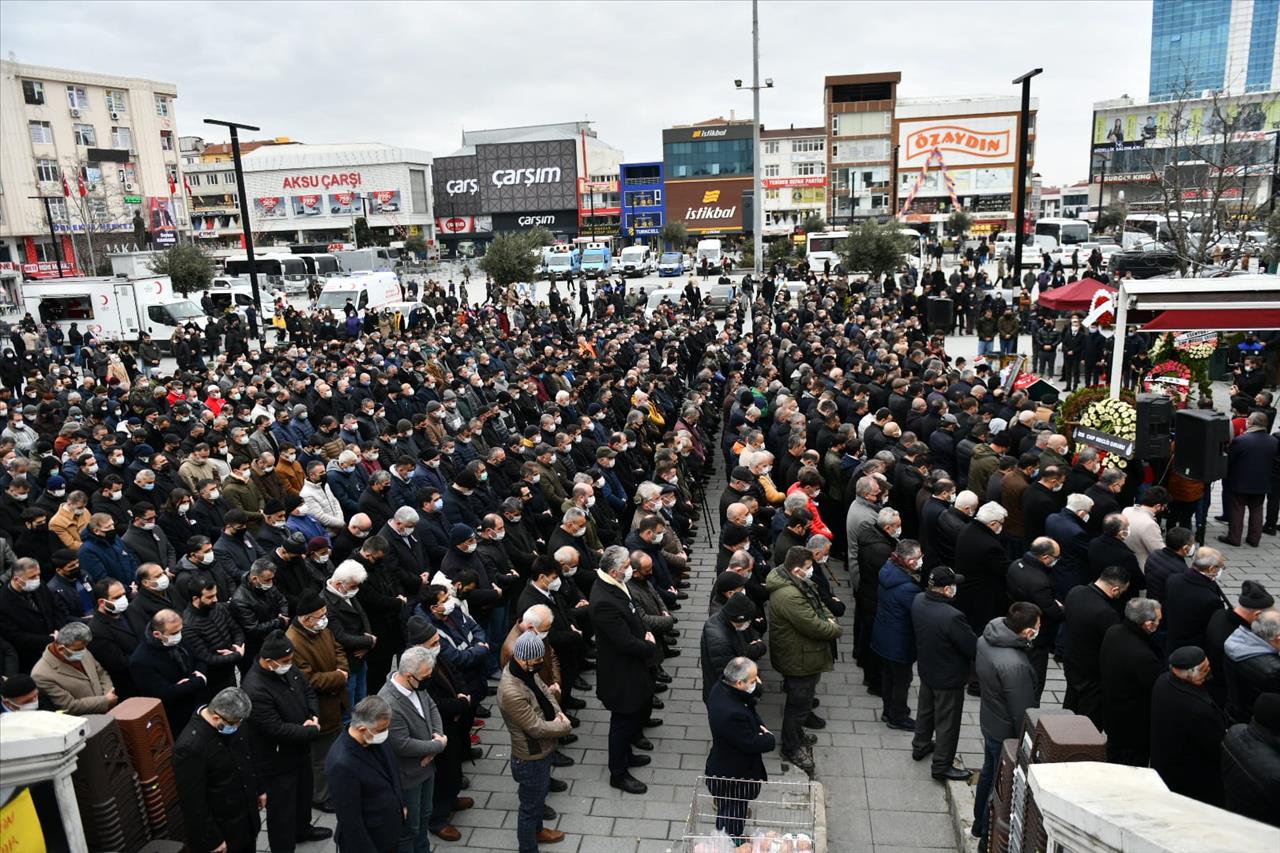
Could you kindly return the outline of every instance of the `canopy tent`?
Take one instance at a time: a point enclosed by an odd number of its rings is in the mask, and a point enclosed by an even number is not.
[[[1085,278],[1075,282],[1055,289],[1039,292],[1038,303],[1041,307],[1056,311],[1089,312],[1094,305],[1094,297],[1099,291],[1103,291],[1109,296],[1114,296],[1117,291],[1115,287],[1091,278]]]
[[[1248,309],[1218,309],[1188,310],[1165,310],[1143,327],[1145,331],[1175,331],[1214,330],[1226,332],[1237,331],[1255,331],[1280,329],[1280,309]]]

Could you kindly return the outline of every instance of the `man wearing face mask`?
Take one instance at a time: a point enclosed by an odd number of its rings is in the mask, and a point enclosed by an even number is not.
[[[329,619],[329,628],[343,648],[350,666],[347,688],[349,693],[349,706],[354,707],[367,693],[367,681],[368,667],[366,659],[378,642],[377,636],[373,634],[369,618],[357,594],[369,578],[365,565],[355,559],[348,559],[337,566],[323,588],[321,596],[326,605]],[[386,543],[378,537],[373,537],[361,547],[365,555],[376,553],[380,555],[386,552]]]
[[[892,729],[913,731],[915,726],[907,701],[916,651],[910,616],[912,602],[921,589],[920,574],[923,559],[919,543],[910,539],[901,539],[879,573],[878,603],[872,630],[871,648],[884,662],[881,685],[883,706],[880,720]]]
[[[266,558],[260,558],[253,563],[244,581],[230,598],[230,612],[244,634],[245,650],[240,666],[242,674],[256,657],[262,642],[273,631],[287,625],[289,605],[276,582],[277,569],[274,563]]]
[[[90,518],[86,536],[78,552],[81,568],[90,580],[96,581],[106,577],[111,577],[126,583],[131,581],[139,563],[117,538],[117,524],[113,517],[104,513],[94,513]]]
[[[1213,805],[1222,805],[1221,745],[1226,729],[1226,721],[1221,710],[1214,704],[1204,684],[1211,675],[1211,666],[1203,649],[1193,645],[1176,646],[1168,658],[1169,669],[1156,679],[1151,696],[1151,764],[1170,791]]]
[[[41,692],[56,708],[69,714],[78,715],[105,713],[117,704],[118,699],[110,676],[87,648],[92,635],[89,626],[82,622],[70,622],[57,630],[52,642],[48,644],[40,659],[30,672]]]
[[[916,595],[911,605],[911,620],[917,649],[920,684],[918,706],[912,746],[912,758],[918,762],[932,752],[931,775],[938,781],[968,781],[971,771],[953,767],[962,719],[966,684],[975,658],[977,638],[962,614],[952,603],[963,578],[946,566],[938,566],[930,573],[927,590]]]
[[[761,787],[758,783],[768,779],[762,756],[776,748],[776,739],[764,724],[756,708],[762,686],[756,663],[743,656],[736,656],[726,663],[710,687],[706,700],[709,724],[713,740],[705,765],[709,791],[716,800],[717,827],[736,841],[741,841],[750,801],[757,797]]]
[[[304,674],[294,664],[295,648],[282,630],[276,630],[264,640],[255,665],[250,667],[242,682],[242,688],[253,704],[245,727],[260,786],[267,796],[267,828],[270,850],[292,853],[299,842],[322,841],[332,836],[331,830],[310,825],[313,788],[312,763],[309,759],[310,745],[320,735],[319,708],[316,696]]]
[[[1222,588],[1226,580],[1225,558],[1217,549],[1202,546],[1196,550],[1190,567],[1184,573],[1170,576],[1167,581],[1164,614],[1164,622],[1167,629],[1167,648],[1173,649],[1191,645],[1204,649],[1207,643],[1206,634],[1209,623],[1217,611],[1231,608]]]
[[[92,636],[88,648],[110,676],[119,696],[124,700],[138,694],[129,671],[129,658],[138,646],[140,639],[133,623],[125,617],[130,604],[123,584],[113,579],[105,579],[93,585],[93,593],[96,602],[93,618],[88,621]]]
[[[1064,708],[1089,717],[1100,729],[1106,724],[1103,716],[1100,674],[1101,646],[1107,630],[1122,621],[1116,602],[1121,599],[1128,587],[1128,570],[1113,565],[1105,569],[1094,583],[1073,588],[1064,603],[1064,640],[1061,652],[1067,688],[1063,701]]]
[[[134,517],[121,538],[121,543],[134,557],[137,563],[154,562],[166,566],[174,566],[177,561],[177,556],[165,533],[157,525],[157,511],[150,502],[142,502],[134,506]]]
[[[573,695],[586,656],[587,642],[584,629],[575,623],[575,612],[566,602],[561,590],[578,589],[575,583],[561,576],[561,568],[554,559],[539,557],[530,572],[530,579],[521,591],[516,603],[516,611],[527,614],[539,607],[546,607],[550,615],[549,623],[540,625],[547,635],[543,638],[552,650],[551,656],[558,668],[556,676],[548,680],[547,684],[558,684],[561,691],[560,705],[569,711],[581,710],[587,703]],[[583,598],[583,606],[576,609],[578,615],[587,615],[586,602]],[[565,558],[570,560],[577,559],[572,550]]]
[[[1051,465],[1041,469],[1039,479],[1032,483],[1021,495],[1024,537],[1027,542],[1045,535],[1045,526],[1047,518],[1065,505],[1066,496],[1061,493],[1066,476],[1061,466]]]
[[[1036,676],[1027,655],[1028,648],[1039,632],[1040,614],[1036,606],[1028,602],[1017,602],[1010,607],[1006,616],[993,618],[985,627],[976,645],[975,666],[979,678],[981,699],[980,728],[984,738],[984,762],[975,791],[974,823],[970,834],[981,839],[988,834],[988,803],[1003,741],[1018,735],[1027,709],[1037,707],[1034,693]]]
[[[158,611],[147,625],[147,633],[131,657],[129,663],[130,673],[140,695],[160,698],[168,720],[182,722],[170,724],[178,728],[183,727],[207,692],[207,677],[196,668],[194,659],[182,645],[183,618],[173,610],[166,609]]]
[[[756,606],[745,592],[739,592],[730,595],[722,606],[704,622],[700,642],[700,660],[703,700],[706,705],[713,688],[726,666],[732,659],[740,657],[751,659],[759,656],[751,654],[749,646],[756,638],[751,625],[757,614]]]
[[[1129,523],[1122,513],[1115,513],[1103,519],[1101,527],[1101,535],[1091,540],[1088,549],[1088,565],[1084,579],[1086,583],[1094,581],[1106,567],[1120,566],[1128,575],[1130,589],[1128,598],[1136,595],[1139,590],[1145,588],[1145,578],[1139,566],[1136,554],[1127,546],[1126,541],[1129,535]]]
[[[363,513],[353,515],[341,532],[332,537],[332,550],[331,559],[336,564],[340,563],[346,559],[361,546],[364,541],[371,535],[373,528],[371,517]]]
[[[255,849],[261,823],[259,812],[265,807],[267,798],[257,779],[246,735],[238,731],[250,714],[251,700],[242,690],[232,687],[219,692],[193,716],[176,737],[173,751],[175,781],[183,811],[185,839],[191,850],[221,850],[225,853],[247,853]]]
[[[1053,538],[1039,537],[1031,542],[1030,548],[1022,557],[1010,564],[1006,578],[1008,598],[1012,601],[1024,601],[1034,603],[1041,609],[1042,619],[1041,631],[1028,654],[1037,675],[1037,701],[1041,697],[1045,682],[1050,651],[1055,646],[1059,628],[1064,620],[1063,605],[1056,599],[1053,577],[1058,571],[1061,550]]]
[[[318,708],[319,735],[309,743],[313,782],[312,806],[322,811],[332,811],[327,783],[323,771],[325,758],[340,730],[344,714],[350,709],[347,688],[350,665],[343,649],[328,626],[327,606],[316,591],[306,589],[298,599],[295,615],[285,635],[294,648],[294,664],[306,678],[316,696]]]
[[[1147,598],[1135,598],[1126,603],[1123,622],[1107,629],[1100,651],[1100,677],[1103,717],[1106,726],[1108,762],[1143,767],[1148,766],[1151,744],[1150,725],[1152,688],[1164,669],[1164,649],[1155,636],[1161,619],[1160,602]]]
[[[459,678],[477,716],[484,718],[491,713],[479,703],[487,694],[487,678],[490,671],[488,638],[482,627],[460,605],[452,590],[440,585],[432,584],[422,590],[416,614],[427,617],[438,630],[442,656]]]

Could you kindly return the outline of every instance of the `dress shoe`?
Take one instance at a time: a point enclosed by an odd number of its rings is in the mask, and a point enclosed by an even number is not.
[[[313,802],[312,807],[315,810],[325,813],[334,813],[335,810],[331,804],[327,802],[321,803],[317,803]]]
[[[678,639],[680,635],[679,630],[673,629],[666,633],[667,638]]]
[[[966,692],[968,696],[977,697],[981,696],[980,686],[977,683],[967,685]]]
[[[942,781],[969,781],[972,776],[972,771],[955,767],[951,767],[939,773],[933,773],[932,776],[935,780]]]
[[[557,820],[558,814],[551,806],[544,805],[542,816],[543,821],[552,821]]]
[[[1267,535],[1276,536],[1278,533],[1278,527],[1271,527],[1265,526],[1262,528],[1262,532]]]
[[[299,832],[296,837],[297,841],[302,842],[310,842],[326,840],[332,837],[332,830],[324,827],[314,826],[309,826],[308,828]]]
[[[460,796],[455,799],[453,810],[454,812],[468,810],[474,807],[475,803],[473,798],[465,796]]]
[[[618,776],[611,776],[609,783],[611,787],[621,790],[626,793],[641,795],[646,794],[648,789],[645,784],[636,779],[628,773]]]
[[[914,719],[909,716],[898,720],[891,720],[882,714],[881,720],[891,729],[905,731],[914,731],[915,725]]]
[[[688,594],[682,590],[678,590],[675,596],[677,600],[685,600],[689,598]]]
[[[567,767],[572,766],[577,763],[574,759],[558,751],[553,753],[551,763],[552,767]]]
[[[656,711],[660,711],[668,705],[656,696],[653,697],[653,698],[649,700],[649,707]]]
[[[660,718],[651,717],[643,723],[643,728],[653,728],[663,725],[663,720]]]
[[[559,744],[567,746],[572,744],[578,741],[578,736],[575,734],[570,734],[559,738]]]
[[[801,739],[806,745],[810,747],[817,744],[817,736],[811,733],[803,733]]]
[[[574,689],[585,691],[591,689],[591,685],[581,676],[575,677],[573,685]]]
[[[641,735],[631,742],[632,747],[643,751],[652,751],[655,747],[647,737]]]
[[[782,760],[796,766],[808,774],[810,774],[814,771],[815,765],[811,750],[807,747],[802,747],[794,753],[783,752],[781,756]]]
[[[670,684],[673,680],[671,676],[665,672],[659,671],[656,676],[656,682],[663,684]]]
[[[551,778],[548,783],[548,791],[554,793],[561,793],[567,791],[568,787],[568,783],[562,780]]]
[[[935,743],[931,742],[921,748],[913,748],[912,753],[912,759],[917,762],[922,760],[935,750]]]
[[[586,702],[578,697],[571,696],[564,699],[561,707],[575,710],[579,710],[586,707]]]
[[[668,609],[673,612],[681,610],[682,606],[677,602],[670,605]],[[686,599],[688,594],[678,594],[677,599],[682,595]]]
[[[664,652],[664,657],[670,659],[681,655],[681,650],[676,648],[667,648]]]
[[[676,589],[686,589],[690,587],[690,583],[684,580],[680,580],[675,583]]]
[[[581,725],[581,720],[577,716],[570,714],[566,713],[566,717],[569,719],[572,728],[577,728]]]
[[[492,713],[491,709],[487,706],[482,705],[478,705],[475,711],[475,717],[481,719],[486,719],[491,717]]]
[[[826,725],[826,721],[811,711],[805,720],[802,725],[807,728],[816,729],[823,729]]]
[[[656,694],[660,694],[669,691],[669,685],[665,683],[660,683],[655,685],[653,692]]]
[[[483,757],[484,753],[483,748],[477,745],[478,746],[472,746],[470,752],[470,756],[472,760],[478,760]]]
[[[867,685],[866,688],[869,695],[876,697],[881,697],[882,692],[879,686],[873,685]]]
[[[647,755],[638,755],[634,754],[628,757],[628,767],[632,768],[646,766],[650,764],[652,760],[651,756]]]
[[[537,832],[536,841],[545,844],[553,844],[561,841],[565,838],[565,833],[559,830],[548,828],[543,828]]]
[[[1220,535],[1216,537],[1217,541],[1230,545],[1234,547],[1240,547],[1240,543],[1231,541],[1228,536],[1224,535]]]
[[[433,835],[442,840],[450,842],[460,841],[461,837],[460,831],[452,825],[445,825],[439,829],[431,831]]]
[[[486,695],[490,697],[494,696],[498,693],[498,688],[496,684],[488,684],[486,687]]]

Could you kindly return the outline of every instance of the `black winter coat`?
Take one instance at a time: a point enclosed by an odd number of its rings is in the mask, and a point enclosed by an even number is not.
[[[88,622],[92,636],[87,648],[110,676],[118,696],[122,700],[139,695],[133,681],[129,667],[130,658],[140,642],[140,638],[133,625],[123,616],[96,612]]]
[[[1024,536],[1028,543],[1037,538],[1045,535],[1045,520],[1061,508],[1058,497],[1062,492],[1052,492],[1037,481],[1032,483],[1023,493],[1021,498],[1024,524]]]
[[[339,853],[394,853],[398,848],[398,842],[403,820],[401,782],[395,756],[388,744],[363,746],[355,741],[347,731],[342,730],[331,748],[325,762],[325,770],[338,823],[335,839]]]
[[[1098,537],[1101,533],[1103,521],[1107,515],[1121,512],[1121,508],[1115,494],[1101,484],[1097,483],[1085,491],[1086,496],[1090,497],[1094,502],[1090,512],[1090,519],[1087,526],[1090,537]],[[1087,581],[1092,582],[1096,577]]]
[[[231,614],[243,633],[245,640],[245,659],[251,661],[256,660],[258,651],[264,639],[273,631],[287,629],[288,623],[280,618],[281,614],[288,615],[289,605],[280,589],[275,586],[268,590],[256,589],[246,578],[232,596],[229,605]]]
[[[42,583],[33,593],[17,592],[6,577],[0,591],[0,634],[13,645],[18,655],[20,672],[29,673],[52,639],[52,634],[70,619],[65,604]]]
[[[1062,646],[1062,659],[1081,677],[1095,682],[1099,679],[1101,646],[1108,628],[1122,621],[1114,603],[1094,583],[1077,587],[1070,592],[1064,605],[1065,615],[1065,633]]]
[[[775,748],[776,740],[773,734],[768,732],[756,708],[758,693],[744,693],[718,679],[710,688],[707,703],[709,724],[712,735],[712,745],[705,764],[705,774],[710,777],[764,781],[768,779],[762,756]],[[758,794],[759,786],[746,785],[730,795],[742,799],[752,799]]]
[[[1167,632],[1166,647],[1169,653],[1183,646],[1194,645],[1203,649],[1206,645],[1206,629],[1213,614],[1220,609],[1230,609],[1229,604],[1217,583],[1194,569],[1188,569],[1181,574],[1170,576],[1168,580],[1164,605],[1163,622]]]
[[[1206,691],[1178,678],[1170,672],[1165,672],[1156,681],[1151,698],[1151,764],[1171,791],[1211,805],[1222,805],[1221,746],[1225,732],[1225,719]]]
[[[1143,767],[1147,766],[1150,750],[1151,693],[1155,682],[1165,670],[1162,651],[1140,627],[1126,620],[1107,629],[1101,646],[1100,671],[1102,694],[1102,712],[1107,738],[1107,759],[1111,762]]]
[[[1230,811],[1280,828],[1280,810],[1277,806],[1277,793],[1280,789],[1280,736],[1256,723],[1233,725],[1227,732],[1222,743],[1222,773],[1224,793],[1224,807]]]
[[[309,762],[309,745],[320,733],[319,727],[302,725],[320,712],[317,698],[305,675],[295,666],[282,676],[264,669],[259,661],[255,661],[243,678],[241,686],[251,699],[252,707],[249,718],[245,723],[255,768],[259,777],[294,773],[300,763]]]
[[[917,652],[917,666],[922,683],[936,690],[958,689],[965,686],[976,655],[977,637],[964,616],[947,598],[933,591],[926,591],[916,595],[911,606],[911,620],[914,632]]]
[[[960,534],[956,541],[954,570],[966,578],[960,585],[955,605],[964,613],[974,633],[984,630],[991,619],[1006,615],[1009,604],[1006,589],[1006,575],[1008,564],[1006,551],[998,536],[983,523],[973,520]]]
[[[163,704],[171,732],[183,729],[198,705],[211,696],[204,680],[194,675],[198,668],[189,652],[181,646],[166,647],[148,633],[130,657],[130,673],[140,695],[159,698]]]
[[[255,774],[246,734],[239,732],[229,735],[222,735],[204,719],[193,717],[177,736],[173,751],[173,765],[188,849],[199,851],[212,850],[225,842],[228,850],[253,850],[262,823],[256,801],[261,789]]]
[[[643,639],[645,632],[634,604],[624,591],[598,577],[591,590],[589,611],[597,642],[597,695],[608,710],[631,714],[647,707],[653,695],[653,679],[649,667],[658,663],[660,654],[658,646]]]
[[[1134,553],[1122,540],[1109,536],[1099,536],[1090,542],[1088,553],[1088,565],[1082,582],[1090,584],[1097,580],[1103,569],[1112,566],[1120,566],[1128,570],[1129,582],[1126,598],[1134,597],[1138,591],[1145,587],[1145,579]]]
[[[189,651],[194,659],[196,668],[208,676],[208,688],[211,696],[226,687],[235,686],[235,669],[243,657],[231,647],[244,644],[244,633],[232,616],[228,605],[220,603],[201,611],[189,605],[183,614],[183,647]],[[219,654],[218,649],[233,649],[231,654]]]
[[[1064,610],[1056,599],[1053,585],[1049,570],[1029,553],[1010,564],[1006,578],[1008,596],[1011,602],[1032,602],[1041,609],[1042,617],[1040,632],[1033,642],[1033,648],[1049,649],[1054,646],[1059,628],[1064,620]]]
[[[728,620],[722,608],[704,622],[700,643],[700,661],[703,682],[702,687],[703,700],[706,704],[713,685],[722,679],[725,666],[735,657],[749,657],[745,635],[747,631],[739,632]]]
[[[1147,597],[1154,599],[1164,604],[1168,580],[1173,574],[1184,574],[1188,567],[1186,559],[1168,547],[1164,547],[1150,554],[1143,568],[1147,586]]]

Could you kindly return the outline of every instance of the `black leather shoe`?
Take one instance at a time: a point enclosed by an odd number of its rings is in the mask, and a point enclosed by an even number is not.
[[[651,717],[645,721],[642,727],[645,728],[652,728],[662,726],[664,721],[660,718]]]
[[[666,693],[669,689],[669,685],[666,683],[660,683],[655,685],[653,691],[656,694]]]
[[[819,697],[813,697],[811,708],[816,708],[820,706],[820,701]]]
[[[672,629],[666,633],[666,637],[673,639],[678,639],[680,635],[680,631],[676,629]]]
[[[626,793],[641,795],[647,793],[647,786],[643,783],[636,779],[628,773],[618,776],[611,777],[609,783],[611,787],[621,790]]]
[[[576,761],[572,758],[556,750],[553,754],[551,763],[553,767],[567,767],[575,765]]]
[[[678,590],[675,596],[677,600],[685,600],[689,597],[687,593],[681,590]]]
[[[562,780],[551,778],[548,784],[548,791],[554,793],[561,793],[567,791],[568,787],[568,783]]]
[[[478,746],[472,746],[470,752],[470,756],[472,760],[477,760],[483,757],[484,753],[482,747]]]
[[[574,681],[573,687],[577,690],[587,691],[591,689],[590,684],[581,676],[577,676]]]
[[[327,802],[321,803],[317,803],[313,802],[312,807],[315,810],[325,813],[334,813],[335,810],[331,804]]]
[[[681,650],[677,648],[669,648],[664,651],[664,657],[670,659],[681,655]]]
[[[475,717],[479,719],[489,719],[492,715],[492,711],[488,706],[478,705],[475,711]]]
[[[801,738],[804,744],[811,747],[816,745],[818,739],[816,735],[809,733],[803,733]]]
[[[557,819],[558,815],[556,811],[551,806],[544,805],[542,816],[543,821],[553,821]]]
[[[567,709],[578,710],[582,709],[586,707],[586,702],[580,698],[571,696],[565,699],[562,703],[562,707]]]
[[[913,748],[912,753],[912,759],[915,761],[921,761],[927,756],[935,750],[935,744],[931,742],[922,748]]]
[[[306,830],[300,831],[297,835],[297,841],[302,842],[310,842],[326,840],[332,837],[332,830],[324,827],[310,826]]]
[[[665,672],[659,672],[656,676],[656,681],[661,684],[670,684],[673,680],[671,676]]]
[[[816,729],[823,729],[826,725],[826,721],[811,711],[805,720],[802,725],[807,728]]]
[[[980,697],[981,693],[979,685],[975,683],[966,686],[966,692],[968,696],[976,697]]]
[[[680,580],[675,582],[676,589],[686,589],[690,587],[690,582],[685,580]]]
[[[650,755],[637,755],[633,754],[628,759],[628,767],[635,768],[649,765],[652,760]]]
[[[572,728],[578,728],[581,723],[580,719],[576,716],[571,714],[566,713],[566,717],[569,719]]]
[[[578,736],[575,734],[570,734],[563,737],[559,738],[559,745],[570,745],[578,741]]]
[[[952,767],[940,773],[933,773],[932,776],[935,780],[942,781],[969,781],[972,775],[972,771],[954,767]]]
[[[631,743],[633,748],[648,752],[654,750],[654,745],[645,736],[641,735]]]

